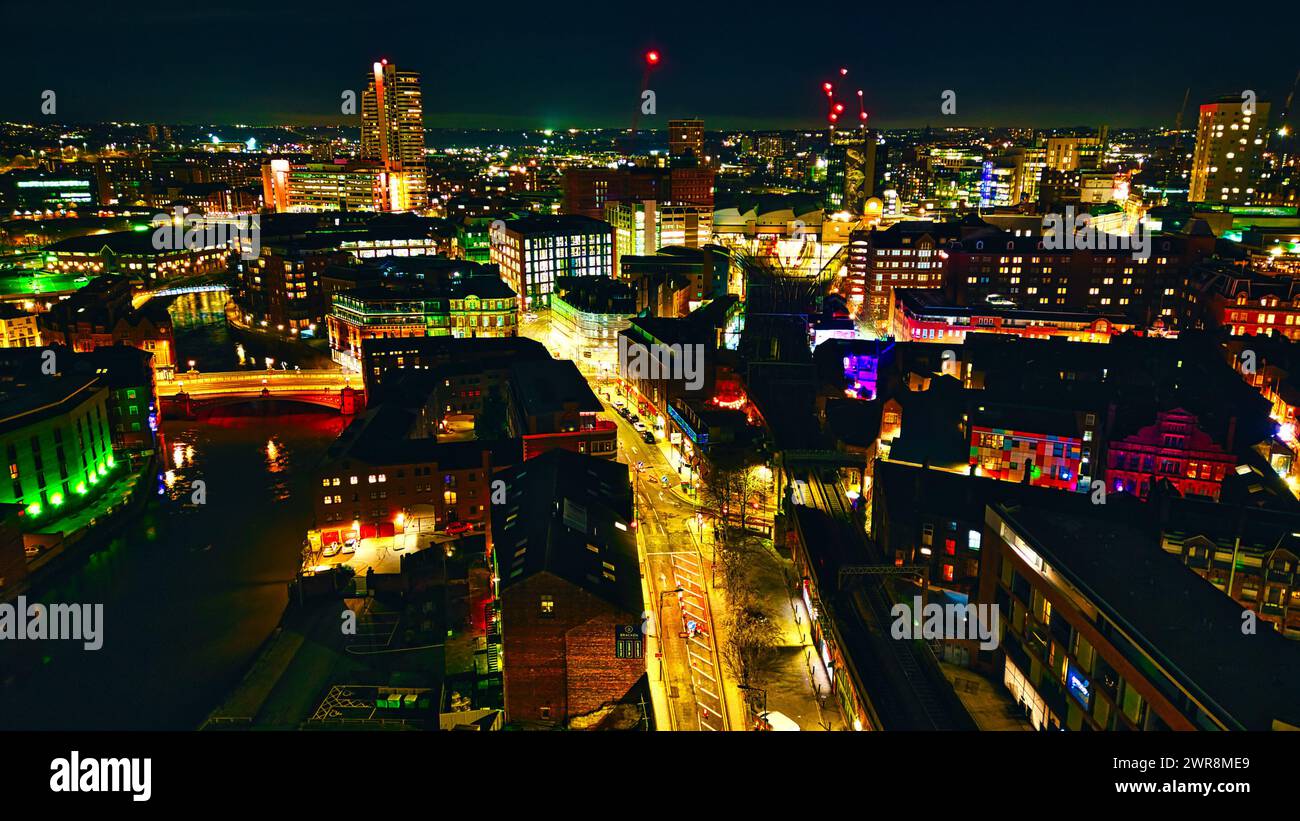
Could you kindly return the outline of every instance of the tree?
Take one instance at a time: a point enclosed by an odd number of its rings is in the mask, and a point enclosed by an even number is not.
[[[726,623],[726,638],[719,650],[724,662],[742,685],[749,686],[762,683],[771,670],[780,638],[780,632],[776,624],[764,614],[755,601],[749,600],[742,605],[738,603],[729,607]]]
[[[718,529],[719,539],[725,540],[733,524],[743,532],[751,515],[750,510],[767,488],[767,484],[758,475],[753,455],[737,450],[726,452],[715,452],[703,466],[700,475],[700,505],[708,511]]]

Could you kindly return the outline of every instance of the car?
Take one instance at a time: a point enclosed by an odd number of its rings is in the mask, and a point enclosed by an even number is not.
[[[656,440],[654,434],[648,430],[642,432],[642,437],[643,441],[647,444],[655,444]]]
[[[89,282],[89,277],[83,275],[78,277],[74,279],[74,283],[84,283]]]
[[[344,542],[340,552],[342,554],[354,554],[359,541],[355,538],[349,538]]]
[[[616,397],[613,401],[615,408],[621,412],[625,409],[626,401],[621,397]]]
[[[536,322],[538,319],[538,314],[529,312],[525,314],[525,321],[530,322]]]
[[[322,556],[327,557],[332,557],[336,555],[340,552],[342,545],[338,542],[332,542],[325,546],[322,552]]]
[[[645,433],[649,432],[649,428],[643,421],[638,420],[633,423],[634,429],[641,433]]]
[[[629,412],[629,414],[625,418],[631,423],[635,426],[640,420],[638,415]]]
[[[472,527],[471,523],[460,521],[454,521],[447,524],[445,528],[445,532],[450,535],[459,535],[470,531]]]

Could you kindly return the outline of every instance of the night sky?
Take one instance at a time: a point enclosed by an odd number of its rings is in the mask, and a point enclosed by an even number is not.
[[[1190,85],[1189,118],[1196,103],[1251,87],[1263,98],[1284,99],[1300,64],[1297,36],[1300,3],[1269,2],[1199,13],[1191,4],[1026,4],[1016,9],[1002,3],[826,3],[702,2],[695,0],[523,3],[482,0],[456,3],[288,2],[195,3],[194,7],[108,2],[5,2],[2,63],[11,66],[0,92],[0,119],[37,121],[42,89],[58,92],[58,120],[276,124],[341,123],[340,93],[361,87],[369,64],[380,57],[422,72],[427,127],[629,126],[639,103],[645,51],[654,47],[664,55],[649,84],[657,93],[658,117],[642,117],[641,127],[661,127],[669,117],[703,116],[710,128],[781,128],[815,126],[823,123],[827,105],[819,85],[849,67],[843,100],[856,118],[856,89],[863,88],[872,125],[1169,125]],[[940,116],[940,95],[945,88],[957,91],[957,115]],[[384,6],[406,7],[396,20],[380,16]]]

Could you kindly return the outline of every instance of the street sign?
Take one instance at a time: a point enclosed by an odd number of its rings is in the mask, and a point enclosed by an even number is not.
[[[644,650],[643,635],[639,625],[625,625],[615,625],[615,642],[616,658],[623,659],[638,659],[644,657]]]

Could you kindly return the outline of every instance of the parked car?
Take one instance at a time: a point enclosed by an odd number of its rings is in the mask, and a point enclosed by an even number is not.
[[[642,431],[642,437],[643,441],[647,444],[651,444],[652,445],[656,443],[656,439],[654,434],[649,431]]]
[[[339,542],[331,542],[324,547],[322,554],[325,557],[332,557],[339,554],[342,546]]]
[[[450,535],[459,535],[468,532],[472,529],[472,525],[468,522],[454,521],[447,524],[445,528],[445,532]]]
[[[345,555],[350,554],[354,554],[358,543],[357,538],[349,538],[344,542],[340,553]]]
[[[648,433],[649,429],[647,425],[643,422],[638,420],[633,423],[634,429],[642,433]]]

